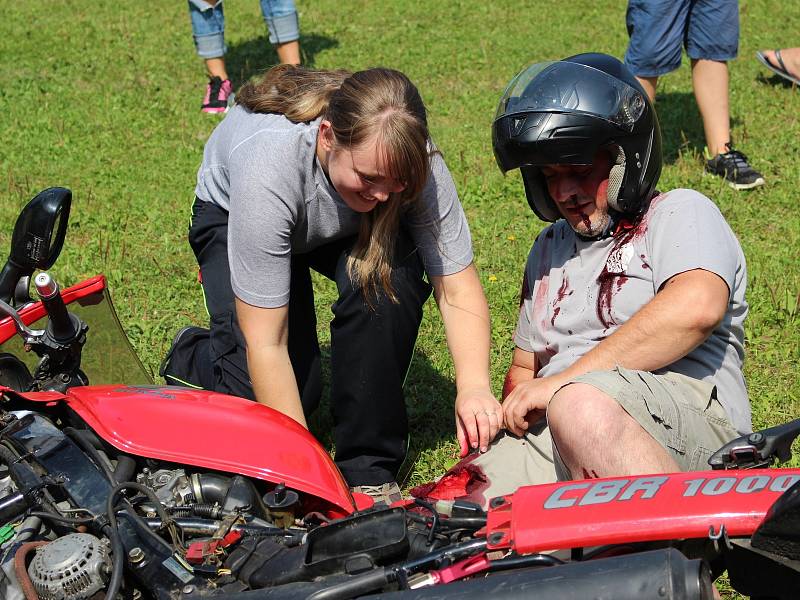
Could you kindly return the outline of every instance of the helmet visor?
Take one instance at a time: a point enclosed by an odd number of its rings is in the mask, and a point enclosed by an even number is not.
[[[609,121],[630,132],[645,110],[645,100],[641,92],[628,84],[601,71],[578,63],[559,61],[532,64],[519,73],[508,85],[498,106],[494,120],[514,114],[537,112],[580,113],[591,115]]]

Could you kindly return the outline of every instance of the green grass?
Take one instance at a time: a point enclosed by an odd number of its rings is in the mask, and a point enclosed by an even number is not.
[[[55,271],[62,282],[72,283],[101,271],[108,276],[122,323],[147,367],[154,372],[175,330],[188,323],[204,323],[205,314],[186,231],[196,172],[206,139],[219,119],[198,111],[204,84],[203,67],[194,52],[185,2],[121,3],[109,0],[5,2],[0,27],[0,82],[0,223],[0,247],[7,248],[10,226],[19,208],[38,191],[53,184],[70,187],[75,197],[67,247]],[[497,393],[510,356],[522,265],[532,240],[542,225],[527,208],[518,175],[501,176],[493,161],[490,140],[490,121],[504,85],[524,64],[594,50],[621,56],[627,45],[623,2],[399,1],[299,1],[305,62],[319,68],[387,66],[403,70],[417,83],[428,105],[433,134],[452,170],[472,228],[476,257],[493,315],[492,375]],[[800,414],[800,386],[796,366],[800,357],[800,272],[797,267],[800,233],[797,187],[800,182],[800,93],[766,72],[753,57],[756,49],[800,45],[800,4],[760,1],[742,0],[740,58],[731,64],[731,106],[734,140],[770,183],[754,193],[736,192],[701,173],[702,125],[693,99],[688,64],[662,80],[658,101],[665,142],[665,167],[660,188],[691,187],[717,201],[745,248],[750,276],[746,374],[757,428],[785,421]],[[406,485],[429,480],[455,461],[452,367],[435,307],[429,302],[407,388],[416,460]],[[226,2],[228,66],[236,85],[275,62],[256,0]],[[328,315],[334,287],[318,280],[320,316]],[[329,441],[330,421],[323,413],[312,421],[316,434]],[[327,319],[320,318],[320,339],[327,341]]]

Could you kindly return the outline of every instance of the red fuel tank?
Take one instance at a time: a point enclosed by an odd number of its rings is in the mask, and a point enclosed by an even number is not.
[[[239,474],[276,483],[284,483],[287,487],[322,500],[321,508],[333,516],[345,516],[357,510],[348,485],[326,451],[307,430],[292,419],[266,406],[244,399],[217,393],[170,386],[139,386],[109,385],[70,388],[64,401],[102,438],[116,448],[135,455]]]

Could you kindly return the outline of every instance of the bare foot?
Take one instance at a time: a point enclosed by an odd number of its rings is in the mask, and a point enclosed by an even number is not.
[[[796,79],[800,79],[800,46],[793,48],[780,49],[780,55],[786,70],[790,75]],[[769,63],[780,69],[781,67],[774,50],[763,50],[762,53]]]

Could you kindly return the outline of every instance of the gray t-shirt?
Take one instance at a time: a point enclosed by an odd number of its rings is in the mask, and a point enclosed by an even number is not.
[[[357,234],[361,215],[349,208],[332,186],[316,158],[316,143],[319,119],[308,123],[293,123],[281,115],[254,113],[236,105],[213,132],[205,147],[203,161],[198,173],[195,195],[201,200],[214,203],[229,212],[228,250],[233,292],[243,301],[258,307],[280,307],[289,302],[291,255],[306,253],[324,244]],[[457,273],[467,267],[473,260],[470,231],[451,176],[441,156],[435,152],[431,158],[431,174],[422,194],[420,208],[403,215],[403,221],[419,250],[427,274],[435,276]]]
[[[703,269],[719,275],[730,289],[727,313],[720,324],[706,341],[687,355],[659,372],[675,372],[716,384],[719,399],[737,430],[743,433],[751,431],[751,413],[742,371],[744,352],[744,321],[748,308],[745,298],[746,268],[744,255],[736,237],[713,202],[696,191],[678,189],[655,198],[639,224],[606,239],[591,241],[581,240],[563,219],[549,226],[536,238],[526,266],[519,319],[513,340],[517,346],[536,355],[540,376],[554,375],[564,370],[629,319],[654,296],[663,284],[674,275],[694,269]]]

